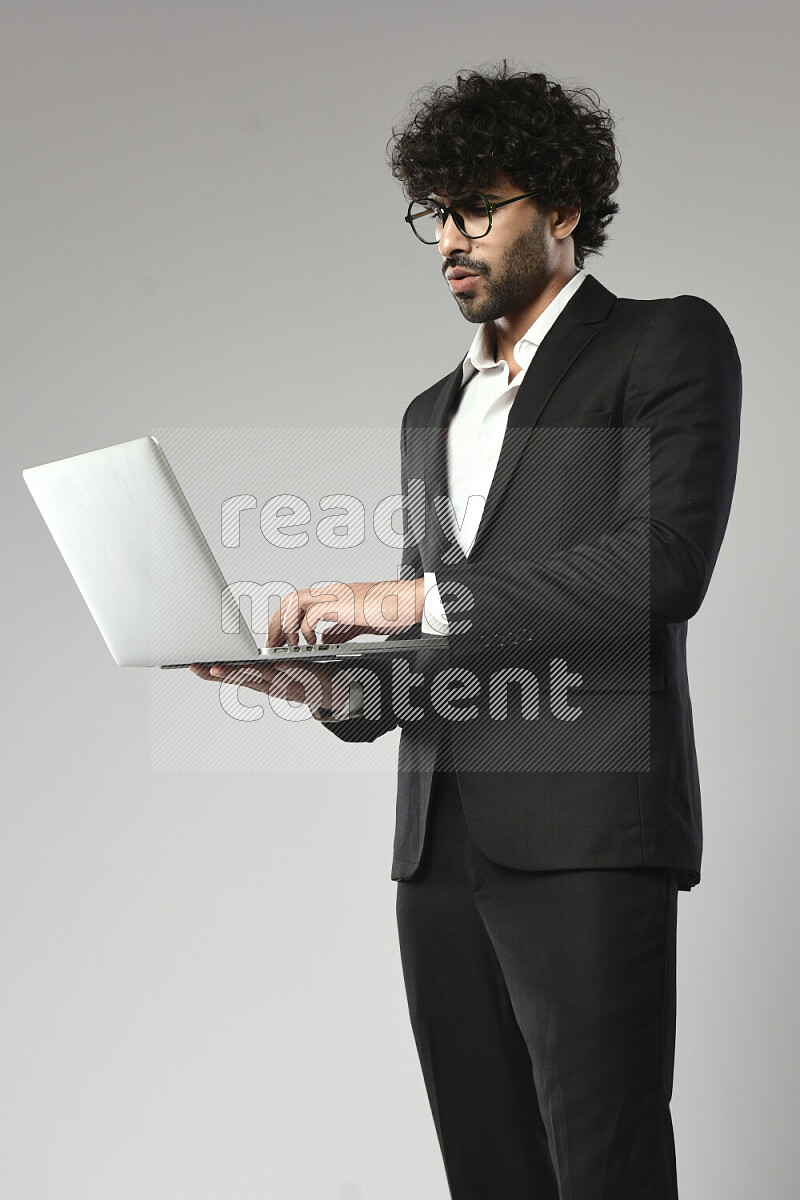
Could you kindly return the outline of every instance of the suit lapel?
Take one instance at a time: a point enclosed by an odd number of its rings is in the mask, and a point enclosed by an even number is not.
[[[460,362],[443,386],[435,402],[428,430],[425,437],[425,477],[428,511],[428,517],[445,552],[442,560],[450,564],[465,558],[457,539],[449,496],[447,465],[447,435],[449,422],[462,386],[464,362]]]
[[[526,372],[510,410],[507,427],[515,432],[509,437],[505,437],[477,533],[470,551],[471,555],[490,525],[532,432],[554,391],[573,363],[600,330],[617,297],[588,273],[586,278],[555,321],[538,348]],[[425,482],[428,493],[429,515],[443,550],[442,562],[448,566],[466,560],[456,537],[456,530],[448,497],[447,462],[447,429],[462,383],[463,370],[461,362],[442,387],[434,405],[426,448]]]

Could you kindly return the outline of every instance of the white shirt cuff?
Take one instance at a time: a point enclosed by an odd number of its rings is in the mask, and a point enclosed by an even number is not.
[[[448,635],[449,631],[449,622],[440,595],[434,572],[424,572],[424,583],[425,601],[422,620],[421,630],[423,634]]]

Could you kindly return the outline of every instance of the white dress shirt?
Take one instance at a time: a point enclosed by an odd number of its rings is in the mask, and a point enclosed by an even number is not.
[[[526,371],[544,337],[585,278],[585,271],[579,270],[543,311],[514,347],[513,356],[520,369],[511,381],[506,360],[495,361],[494,326],[482,325],[477,332],[463,364],[462,391],[448,427],[447,444],[448,491],[457,527],[456,537],[467,558],[477,533],[485,504],[498,462],[510,410]],[[421,632],[437,634],[448,633],[448,622],[433,572],[425,572],[425,608]]]
[[[447,473],[448,491],[456,523],[458,541],[467,558],[477,533],[488,493],[498,463],[510,410],[526,371],[544,337],[586,276],[585,270],[578,270],[514,346],[513,356],[520,369],[511,381],[506,360],[495,361],[494,324],[484,324],[478,329],[463,363],[461,392],[448,426],[447,443]],[[448,632],[448,622],[433,572],[424,572],[425,604],[422,621],[422,633],[442,635]],[[363,711],[363,689],[353,683],[350,709],[323,719],[316,710],[313,715],[321,719],[334,720],[360,716]]]

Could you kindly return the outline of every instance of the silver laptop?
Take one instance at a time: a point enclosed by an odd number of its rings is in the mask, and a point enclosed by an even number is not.
[[[354,639],[348,642],[263,648],[258,645],[156,438],[143,438],[24,470],[24,479],[116,662],[122,666],[180,667],[194,663],[279,661],[311,656],[322,661],[360,655],[390,654],[429,646],[445,649],[448,637],[426,634],[416,638],[384,640]]]

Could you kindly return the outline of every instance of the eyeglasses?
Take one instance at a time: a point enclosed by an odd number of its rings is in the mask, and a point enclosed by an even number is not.
[[[437,244],[447,220],[451,215],[456,226],[463,235],[471,239],[486,237],[492,226],[492,213],[498,209],[522,199],[535,196],[533,191],[498,202],[490,202],[481,192],[474,192],[455,201],[452,206],[447,206],[429,198],[410,202],[405,219],[418,239],[425,244]]]

